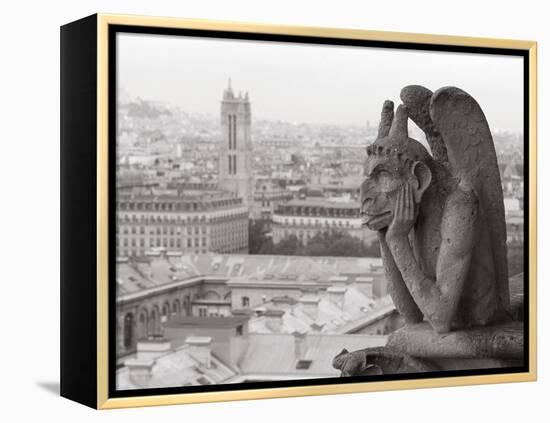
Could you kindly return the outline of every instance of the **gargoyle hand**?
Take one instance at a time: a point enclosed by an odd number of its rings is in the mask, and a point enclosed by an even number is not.
[[[386,236],[387,240],[394,240],[407,238],[408,235],[414,224],[415,219],[414,200],[412,187],[409,181],[401,187],[398,194],[394,214],[392,222],[389,227]]]

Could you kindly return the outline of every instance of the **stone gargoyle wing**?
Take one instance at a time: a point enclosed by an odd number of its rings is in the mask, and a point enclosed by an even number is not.
[[[453,176],[458,179],[459,185],[474,192],[478,198],[480,208],[479,212],[485,215],[484,220],[489,227],[492,251],[500,297],[504,308],[510,310],[510,303],[507,261],[506,230],[502,187],[495,149],[491,133],[485,116],[481,108],[474,98],[464,91],[455,87],[443,87],[433,93],[427,88],[420,86],[407,86],[401,90],[401,99],[407,108],[410,118],[424,131],[434,159],[448,168]]]

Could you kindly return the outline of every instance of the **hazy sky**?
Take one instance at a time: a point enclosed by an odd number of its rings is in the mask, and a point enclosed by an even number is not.
[[[368,119],[374,125],[378,122],[383,101],[388,98],[398,104],[400,88],[410,84],[421,84],[433,90],[443,86],[453,85],[461,88],[473,95],[481,105],[492,128],[519,132],[523,131],[523,72],[522,59],[518,57],[455,53],[428,52],[357,47],[348,47],[214,39],[188,37],[133,34],[118,34],[118,83],[132,96],[172,103],[189,112],[219,114],[219,100],[230,76],[235,93],[249,91],[253,117],[296,122],[348,124],[364,125]]]

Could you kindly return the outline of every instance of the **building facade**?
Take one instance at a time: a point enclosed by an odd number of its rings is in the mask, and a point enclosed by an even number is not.
[[[116,203],[117,224],[116,229],[116,244],[117,256],[144,256],[147,250],[162,248],[189,254],[204,254],[210,251],[223,253],[236,252],[248,253],[248,209],[243,203],[241,198],[234,197],[230,193],[219,191],[190,191],[156,195],[152,193],[135,195],[131,193],[118,193]]]
[[[138,341],[167,335],[165,329],[175,321],[192,317],[198,319],[229,317],[243,311],[254,312],[270,308],[285,309],[284,302],[293,301],[292,307],[286,309],[288,319],[293,312],[292,320],[303,320],[308,325],[315,322],[301,312],[311,313],[312,305],[318,307],[316,322],[324,327],[324,332],[335,332],[338,327],[360,318],[365,318],[380,304],[384,305],[387,289],[379,258],[320,257],[225,255],[210,254],[195,256],[186,256],[179,252],[164,251],[160,252],[149,252],[145,258],[118,258],[116,265],[117,358],[123,359],[135,352]],[[341,301],[336,301],[341,293]]]
[[[264,220],[270,225],[274,213],[278,206],[287,202],[293,198],[293,194],[283,188],[278,184],[271,180],[258,180],[255,184],[253,199],[253,206],[251,212],[251,217],[256,220]]]
[[[231,192],[237,197],[242,198],[243,204],[250,208],[252,204],[252,171],[251,154],[252,150],[251,139],[251,111],[248,93],[243,96],[241,94],[235,95],[229,82],[228,88],[224,91],[221,106],[221,130],[222,134],[219,152],[219,185],[220,189]]]
[[[272,232],[273,242],[278,243],[284,238],[294,234],[305,246],[310,239],[320,232],[336,229],[343,230],[366,243],[374,242],[376,236],[374,232],[365,230],[362,226],[358,202],[335,202],[320,198],[313,199],[295,199],[279,206],[273,214]]]

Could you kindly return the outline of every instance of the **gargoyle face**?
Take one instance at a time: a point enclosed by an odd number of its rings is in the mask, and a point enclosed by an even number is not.
[[[371,145],[367,146],[367,156],[364,168],[364,179],[360,188],[361,214],[363,218],[363,225],[372,230],[380,230],[389,226],[393,219],[398,194],[401,188],[407,183],[411,184],[416,213],[424,192],[431,184],[432,174],[429,164],[431,157],[425,147],[418,141],[408,137],[408,113],[406,107],[401,104],[397,109],[394,117],[392,101],[385,101],[383,108],[378,137]]]
[[[374,156],[367,157],[364,168],[364,179],[361,185],[360,190],[361,213],[363,220],[363,226],[367,226],[370,230],[380,230],[388,226],[392,221],[396,203],[397,194],[399,190],[410,178],[400,162],[395,158],[391,156]]]

